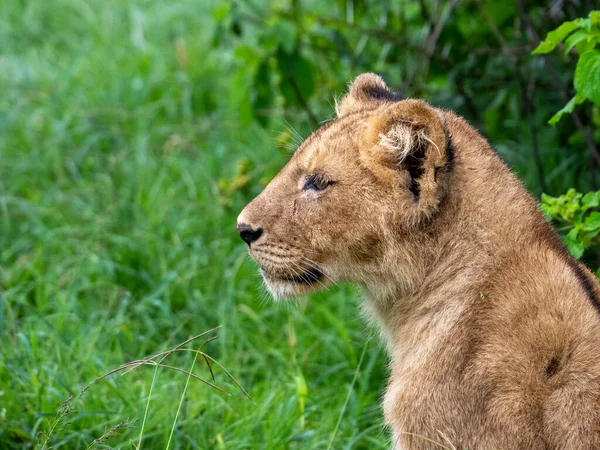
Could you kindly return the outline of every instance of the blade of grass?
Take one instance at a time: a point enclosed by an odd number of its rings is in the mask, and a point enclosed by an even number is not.
[[[346,409],[351,395],[359,373],[366,351],[371,340],[368,340],[364,345],[363,350],[355,371],[353,379],[350,386],[344,403],[335,427],[328,444],[327,450],[331,449],[340,424]]]
[[[169,450],[172,440],[177,421],[182,405],[192,373],[194,367],[199,353],[195,353],[194,356],[193,362],[189,371],[180,400],[176,413],[165,450]]]
[[[150,401],[155,383],[158,371],[159,366],[157,365],[155,369],[148,396],[145,408],[145,410],[141,426],[140,433],[136,446],[136,450],[139,450],[141,447],[141,443],[143,438],[143,434],[148,414]]]
[[[225,367],[209,355],[202,353],[206,358],[213,362],[226,373],[226,374],[234,383],[244,394],[244,395],[254,403],[255,403],[253,399],[252,398],[241,385]]]

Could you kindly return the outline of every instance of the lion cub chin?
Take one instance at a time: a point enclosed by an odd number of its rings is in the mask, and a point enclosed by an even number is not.
[[[558,237],[541,215],[533,199],[475,129],[453,113],[432,107],[423,101],[402,99],[374,74],[359,75],[337,108],[337,117],[313,133],[263,192],[244,208],[236,226],[275,299],[303,295],[339,281],[353,281],[364,287],[367,307],[387,340],[391,363],[391,374],[382,406],[392,434],[393,449],[467,448],[472,449],[600,449],[600,289],[594,276],[565,251]]]

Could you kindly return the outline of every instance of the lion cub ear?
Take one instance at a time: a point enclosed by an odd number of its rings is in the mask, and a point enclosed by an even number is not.
[[[414,201],[420,208],[431,212],[438,204],[443,192],[445,174],[450,168],[454,154],[449,143],[449,137],[444,127],[442,114],[423,101],[415,100],[406,100],[397,102],[379,110],[369,119],[366,130],[362,137],[362,145],[366,149],[365,153],[370,165],[383,176],[395,178],[399,170],[407,183],[407,188],[411,193]]]
[[[381,77],[373,73],[365,73],[358,76],[350,86],[349,91],[343,98],[342,101],[336,104],[336,112],[339,117],[363,110],[375,108],[385,102],[393,102],[401,100],[401,96],[390,89]]]

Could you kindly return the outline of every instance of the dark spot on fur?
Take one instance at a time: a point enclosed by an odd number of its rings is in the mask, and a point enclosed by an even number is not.
[[[446,149],[446,153],[445,172],[449,172],[453,169],[455,153],[455,149],[453,144],[452,137],[446,126],[442,122],[442,128],[444,132],[445,136]]]
[[[575,274],[595,309],[600,313],[600,300],[597,295],[594,283],[589,275],[585,270],[583,265],[577,261],[571,256],[567,261]]]
[[[426,145],[419,143],[408,155],[403,162],[403,165],[409,173],[411,178],[409,189],[413,195],[413,199],[416,204],[419,200],[420,194],[420,187],[418,182],[419,178],[423,175],[424,171],[423,165],[425,154]]]
[[[567,250],[562,242],[560,237],[548,222],[544,221],[538,229],[537,232],[542,240],[549,242],[554,250],[559,256],[570,268],[578,280],[587,297],[594,308],[600,313],[600,300],[597,293],[594,281],[583,265],[574,258]]]
[[[361,243],[351,246],[349,249],[354,260],[360,262],[364,263],[368,263],[380,257],[382,252],[381,243],[377,235],[370,235],[362,239]]]
[[[559,360],[555,357],[554,356],[548,363],[545,369],[545,375],[546,379],[548,379],[552,377],[558,372],[559,366]]]
[[[452,171],[454,165],[455,151],[451,136],[448,134],[446,134],[446,162],[445,166],[446,172],[448,172]]]
[[[440,172],[447,173],[452,171],[454,163],[455,151],[450,133],[449,132],[446,127],[442,123],[442,127],[445,135],[446,151],[446,160],[443,166],[436,167],[434,173],[434,179],[437,183]]]

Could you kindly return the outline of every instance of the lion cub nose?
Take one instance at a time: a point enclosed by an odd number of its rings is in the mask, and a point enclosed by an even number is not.
[[[261,228],[254,229],[250,226],[245,224],[238,224],[236,229],[241,238],[249,245],[254,242],[260,238],[263,233],[263,229]]]

